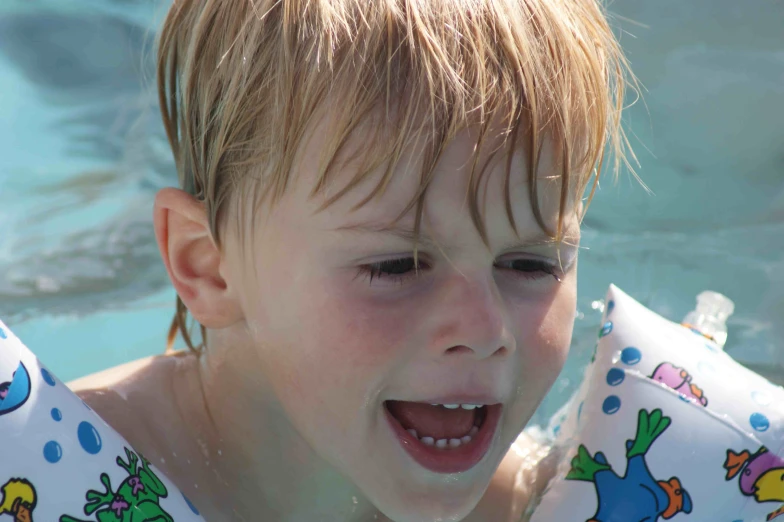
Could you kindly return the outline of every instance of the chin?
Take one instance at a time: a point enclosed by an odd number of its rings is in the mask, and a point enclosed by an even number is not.
[[[465,519],[476,507],[482,495],[476,495],[476,499],[458,495],[442,496],[432,495],[410,502],[395,506],[396,509],[385,509],[381,506],[378,506],[382,513],[394,522],[448,522],[458,522]]]

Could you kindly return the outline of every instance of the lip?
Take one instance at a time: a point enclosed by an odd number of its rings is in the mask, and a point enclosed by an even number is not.
[[[403,448],[416,462],[426,469],[441,474],[466,472],[474,467],[486,456],[495,437],[501,416],[503,405],[497,402],[489,404],[480,400],[476,397],[466,398],[449,397],[445,398],[434,399],[431,403],[446,404],[487,404],[487,414],[479,430],[470,443],[453,449],[440,449],[434,446],[428,446],[424,444],[405,430],[398,420],[388,410],[385,402],[383,406],[384,413],[393,432]],[[441,402],[445,400],[456,402]]]
[[[504,402],[501,398],[487,394],[478,395],[476,394],[452,394],[447,396],[437,396],[431,399],[412,399],[413,402],[418,402],[432,404],[467,404],[490,405],[498,404]]]

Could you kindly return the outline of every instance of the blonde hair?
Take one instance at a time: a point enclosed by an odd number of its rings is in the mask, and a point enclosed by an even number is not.
[[[581,198],[591,184],[590,201],[609,145],[616,175],[630,148],[620,123],[625,89],[635,81],[606,18],[606,12],[596,0],[175,0],[164,22],[158,41],[158,90],[164,124],[173,152],[181,188],[204,203],[214,241],[220,249],[227,206],[241,194],[253,194],[254,212],[263,201],[277,202],[288,186],[295,154],[319,110],[334,96],[341,103],[312,195],[321,192],[334,176],[338,154],[346,154],[346,142],[359,125],[374,122],[360,151],[350,151],[363,162],[356,175],[321,207],[325,209],[379,168],[384,172],[379,184],[357,207],[381,195],[403,153],[413,140],[426,146],[418,193],[400,214],[400,218],[416,206],[415,234],[419,234],[425,195],[441,153],[458,131],[473,123],[479,127],[476,150],[490,139],[491,122],[501,122],[501,135],[510,148],[524,144],[528,153],[528,182],[534,214],[542,229],[557,239],[561,237],[564,214],[571,197]],[[536,170],[545,133],[559,146],[560,213],[556,231],[547,228],[538,203]],[[471,218],[486,245],[487,237],[478,202],[479,184],[487,169],[474,161],[469,184]],[[178,331],[191,351],[203,348],[206,331],[201,325],[202,345],[195,347],[186,324],[187,309],[179,296],[166,348],[170,351]],[[511,153],[506,166],[506,213],[516,234],[509,190]]]

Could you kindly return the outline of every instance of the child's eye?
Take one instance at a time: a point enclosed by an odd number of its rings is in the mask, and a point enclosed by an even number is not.
[[[413,256],[388,260],[361,266],[358,274],[368,276],[370,284],[375,279],[388,279],[401,284],[411,277],[416,277],[417,272],[427,268],[420,260],[418,268],[416,267]],[[533,280],[545,277],[552,277],[561,282],[558,268],[554,265],[545,261],[530,259],[516,259],[495,264],[496,268],[511,270],[524,279]]]
[[[360,275],[365,275],[369,277],[370,284],[374,278],[379,279],[390,279],[396,282],[402,283],[406,279],[416,275],[417,269],[422,271],[423,265],[420,260],[418,268],[415,265],[413,257],[404,257],[406,258],[393,259],[361,266],[360,269]]]
[[[520,277],[527,279],[539,279],[543,277],[552,277],[560,283],[561,279],[560,271],[557,266],[551,263],[542,260],[521,258],[502,262],[496,264],[496,268],[508,269],[513,270],[518,273]]]

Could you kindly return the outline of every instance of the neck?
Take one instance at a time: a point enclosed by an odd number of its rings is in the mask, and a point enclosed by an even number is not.
[[[181,381],[175,381],[178,409],[181,413],[183,432],[177,440],[187,440],[183,446],[192,448],[190,462],[201,462],[196,470],[189,466],[187,479],[181,481],[185,493],[193,497],[206,520],[224,519],[231,514],[235,520],[277,520],[282,521],[321,520],[337,520],[349,522],[384,521],[388,519],[379,513],[354,484],[314,452],[311,446],[299,434],[277,402],[262,375],[249,375],[242,369],[248,367],[240,354],[253,353],[251,347],[226,346],[212,341],[208,352],[199,357],[191,356],[191,371],[183,373]],[[187,489],[197,476],[205,483]]]

